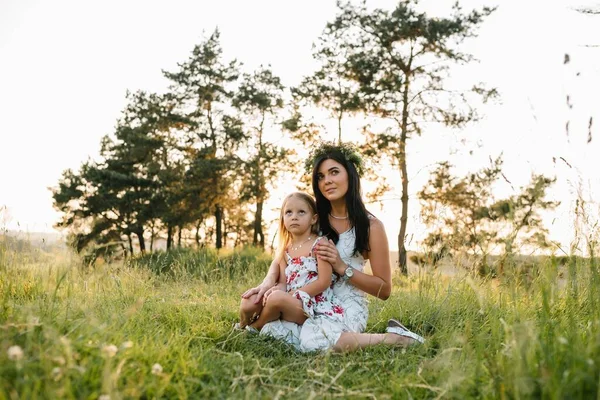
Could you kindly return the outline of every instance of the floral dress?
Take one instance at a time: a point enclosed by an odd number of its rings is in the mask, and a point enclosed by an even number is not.
[[[312,255],[312,248],[309,256],[291,257],[286,251],[287,263],[285,271],[287,288],[287,292],[292,294],[301,301],[305,315],[309,318],[315,318],[316,316],[323,315],[334,318],[343,315],[343,308],[339,305],[334,303],[334,299],[332,287],[336,277],[332,274],[331,281],[331,286],[326,289],[322,292],[312,297],[302,290],[306,285],[316,280],[318,276],[317,258]],[[320,240],[318,237],[313,246]]]
[[[302,326],[292,322],[280,320],[269,322],[261,330],[260,334],[274,337],[285,341],[301,352],[324,351],[328,350],[336,343],[343,332],[363,332],[366,327],[368,316],[368,305],[365,293],[343,279],[337,279],[332,285],[333,297],[332,303],[341,307],[342,314],[327,315],[315,313],[314,317],[309,317]],[[347,231],[340,234],[338,243],[336,245],[341,258],[350,267],[362,272],[366,261],[360,254],[353,254],[356,237],[354,227]]]

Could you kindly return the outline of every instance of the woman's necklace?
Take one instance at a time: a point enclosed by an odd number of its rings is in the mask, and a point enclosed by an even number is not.
[[[346,215],[342,217],[336,216],[330,213],[329,215],[333,218],[339,220],[343,220],[348,219],[348,214],[346,214]]]
[[[304,244],[312,239],[312,236],[309,236],[306,240],[302,242],[298,245],[294,246],[292,245],[290,246],[292,251],[296,251],[302,247],[303,245]]]

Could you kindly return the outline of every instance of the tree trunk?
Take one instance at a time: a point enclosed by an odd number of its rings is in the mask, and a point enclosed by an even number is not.
[[[400,230],[398,236],[398,241],[399,257],[398,261],[401,272],[406,275],[407,273],[407,252],[405,246],[405,240],[407,228],[408,202],[408,182],[406,161],[404,156],[400,161],[401,176],[402,184],[402,194],[401,199],[402,205],[402,209],[400,221]],[[401,144],[401,148],[406,147]]]
[[[126,247],[125,246],[122,241],[120,241],[120,245],[122,249],[124,258],[127,258],[128,256],[128,251]]]
[[[223,219],[222,211],[221,207],[217,204],[215,212],[216,230],[216,248],[220,250],[223,246],[222,229],[222,217]]]
[[[195,239],[196,244],[198,250],[200,247],[200,228],[202,221],[202,219],[199,219],[196,226]]]
[[[401,174],[402,192],[401,200],[402,204],[402,208],[400,222],[400,230],[398,236],[398,241],[399,257],[398,261],[401,272],[406,275],[407,273],[407,252],[405,246],[405,241],[407,228],[408,214],[408,179],[406,157],[406,145],[408,129],[408,99],[410,83],[410,74],[405,72],[405,77],[403,93],[403,102],[401,128],[400,149],[400,159],[399,161]],[[408,66],[410,72],[411,57]]]
[[[177,244],[180,249],[181,246],[182,231],[182,227],[180,225],[178,228],[178,242]]]
[[[259,200],[257,203],[257,207],[255,215],[254,228],[253,245],[262,249],[264,249],[265,244],[264,235],[262,228],[262,220],[263,200]]]
[[[150,242],[149,249],[152,254],[153,251],[153,246],[156,234],[156,232],[154,226],[152,226],[151,231]]]
[[[130,256],[132,256],[134,255],[133,244],[131,236],[131,233],[128,233],[127,235],[128,239],[130,254]]]
[[[265,112],[263,112],[259,130],[257,163],[256,167],[255,176],[258,191],[257,196],[257,206],[255,214],[254,225],[253,245],[258,246],[262,249],[264,249],[264,236],[262,228],[262,216],[264,197],[266,194],[264,178],[262,174],[263,173],[262,169],[261,156],[263,148],[262,138],[263,134],[263,129],[265,118]]]
[[[136,235],[138,238],[140,248],[140,252],[143,254],[145,254],[145,242],[143,234],[143,229],[141,229],[136,232]]]
[[[167,241],[166,246],[167,250],[170,250],[172,246],[173,238],[173,228],[172,226],[168,226],[167,231]]]
[[[338,116],[338,144],[339,146],[342,142],[342,129],[341,122],[342,124],[343,112],[342,114],[341,110]]]

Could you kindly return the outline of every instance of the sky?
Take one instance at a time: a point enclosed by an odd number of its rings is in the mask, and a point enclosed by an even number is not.
[[[261,65],[270,65],[286,86],[296,85],[315,68],[310,47],[336,12],[335,0],[307,0],[302,2],[221,0],[217,2],[176,0],[168,2],[134,0],[101,2],[17,0],[0,0],[0,208],[0,228],[51,232],[60,215],[53,209],[50,188],[56,185],[64,169],[78,169],[82,162],[98,156],[101,136],[111,133],[125,102],[126,90],[164,91],[167,84],[161,70],[175,70],[177,63],[186,60],[193,47],[218,27],[226,58],[241,60],[247,73]],[[409,248],[417,246],[427,229],[420,221],[417,194],[437,162],[450,159],[459,174],[479,169],[492,157],[503,154],[508,182],[498,187],[498,196],[525,185],[534,172],[558,177],[549,197],[561,201],[561,207],[544,217],[552,238],[567,248],[572,241],[575,199],[580,195],[588,204],[592,216],[599,216],[600,175],[596,157],[600,150],[600,17],[576,13],[575,8],[600,5],[590,0],[501,0],[460,1],[464,11],[489,5],[499,7],[481,26],[478,37],[465,42],[460,49],[471,53],[480,61],[452,72],[451,80],[457,84],[481,81],[500,90],[500,101],[479,109],[486,118],[458,132],[428,125],[423,135],[408,142],[408,158],[410,185],[409,226]],[[398,189],[387,196],[381,207],[372,204],[372,211],[385,222],[391,246],[395,249],[400,209]],[[445,16],[455,0],[422,0],[419,6],[431,15]],[[394,0],[367,1],[368,7],[392,8]],[[593,140],[587,144],[589,116],[594,116]],[[273,197],[272,207],[276,209],[285,193],[283,187]],[[344,129],[350,132],[359,128],[358,121],[347,121]],[[332,140],[336,135],[333,121],[322,121],[330,130]],[[572,98],[573,110],[566,106],[566,95]],[[564,54],[569,53],[571,62],[564,65]],[[390,171],[392,182],[400,173]],[[569,135],[565,129],[566,121],[570,121]]]

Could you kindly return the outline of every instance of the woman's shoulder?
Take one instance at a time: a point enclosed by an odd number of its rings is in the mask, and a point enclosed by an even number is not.
[[[381,220],[380,220],[372,214],[368,212],[368,216],[369,224],[371,228],[378,227],[383,227],[383,224]]]
[[[375,217],[376,216],[371,216],[369,219],[369,223],[370,239],[374,239],[379,240],[381,237],[381,235],[386,235],[385,227],[382,221]]]

